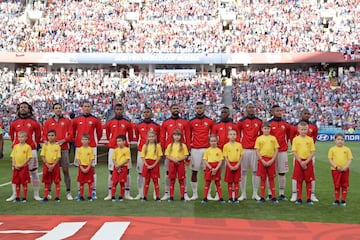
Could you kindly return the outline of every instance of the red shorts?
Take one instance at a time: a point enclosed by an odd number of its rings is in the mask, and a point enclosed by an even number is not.
[[[128,172],[128,168],[127,166],[124,166],[120,167],[120,172],[115,166],[113,170],[111,179],[113,183],[125,183],[127,179]]]
[[[240,182],[241,174],[241,164],[238,169],[234,171],[232,170],[227,166],[226,167],[225,176],[224,181],[230,183],[236,183]],[[229,162],[231,166],[234,166],[238,163],[236,162]]]
[[[87,173],[83,173],[80,168],[80,165],[78,168],[78,174],[77,181],[81,184],[90,184],[94,182],[94,167],[91,167]],[[88,166],[82,165],[83,167],[87,167]]]
[[[31,182],[30,176],[29,169],[28,165],[25,165],[25,166],[18,170],[14,168],[13,170],[12,183],[15,184],[19,185],[20,184],[27,184]]]
[[[313,165],[313,161],[311,161],[307,164],[307,168],[305,169],[302,168],[300,164],[296,159],[295,162],[293,174],[292,179],[296,180],[297,181],[303,181],[310,182],[314,180],[315,180],[314,170]],[[305,161],[307,159],[302,159],[302,161]]]
[[[349,174],[350,172],[348,168],[345,172],[338,171],[336,170],[332,170],[332,175],[334,186],[335,188],[344,187],[348,187],[349,185]]]
[[[204,179],[207,181],[213,181],[211,180],[217,181],[221,180],[221,169],[220,167],[218,171],[217,171],[215,175],[214,174],[213,176],[211,171],[207,166],[204,171]],[[216,168],[217,167],[219,163],[217,162],[212,162],[208,164],[213,168]]]
[[[262,160],[258,160],[258,165],[257,176],[264,177],[275,178],[276,176],[276,165],[274,161],[270,166],[266,167],[265,167],[261,161]],[[273,158],[269,157],[261,157],[265,160],[264,161],[268,162]]]
[[[169,163],[168,175],[170,179],[177,179],[175,178],[181,179],[185,179],[186,177],[185,164],[185,160],[176,163],[170,160]]]
[[[160,165],[159,163],[152,169],[148,169],[144,164],[142,172],[142,177],[147,178],[151,178],[153,179],[160,178]],[[155,163],[156,161],[157,160],[145,159],[145,162],[149,165],[151,165]]]
[[[44,164],[43,169],[42,182],[47,184],[51,184],[52,182],[56,183],[60,183],[61,182],[60,165],[58,162],[53,169],[52,172],[49,172],[49,168],[45,165]]]

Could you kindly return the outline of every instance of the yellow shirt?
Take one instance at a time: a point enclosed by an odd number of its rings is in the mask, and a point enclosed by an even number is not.
[[[26,144],[16,144],[13,148],[12,153],[11,151],[10,157],[14,159],[14,161],[15,167],[19,167],[23,165],[28,159],[32,158],[32,150],[29,144],[24,143]]]
[[[56,144],[47,143],[43,145],[41,151],[40,156],[43,156],[47,162],[51,164],[55,162],[56,162],[57,159],[61,158],[61,149],[60,145]]]
[[[167,147],[165,151],[165,155],[170,157],[171,158],[184,158],[184,157],[189,155],[189,153],[187,147],[184,143],[181,143],[182,147],[182,151],[180,151],[180,143],[176,143],[172,144],[172,150],[171,147],[171,142]]]
[[[347,147],[343,146],[343,147],[334,146],[330,148],[328,152],[328,158],[332,160],[337,166],[342,167],[346,166],[347,162],[353,159],[352,153],[350,149]],[[334,168],[332,167],[330,168],[334,170],[336,168]]]
[[[220,148],[212,148],[210,147],[206,149],[204,154],[203,159],[209,163],[214,162],[219,162],[223,160],[223,154]]]
[[[76,158],[79,162],[80,165],[89,165],[94,158],[94,153],[92,148],[91,147],[83,148],[85,147],[81,147],[77,149]]]
[[[113,154],[112,156],[112,160],[114,160],[117,165],[122,164],[128,160],[130,160],[131,155],[130,150],[128,147],[119,148],[119,147],[115,149]],[[123,165],[126,166],[128,166],[128,163],[127,163]]]
[[[260,155],[266,157],[273,157],[275,152],[275,150],[279,148],[279,145],[277,140],[276,137],[275,137],[271,135],[265,136],[266,135],[262,135],[258,137],[257,137],[254,148],[259,150]]]
[[[160,158],[163,154],[160,144],[157,144],[156,147],[156,152],[155,149],[155,145],[153,144],[149,144],[147,148],[147,152],[145,154],[146,146],[145,144],[143,147],[141,153],[141,158],[146,159],[156,160]]]
[[[301,159],[307,159],[310,155],[311,153],[315,151],[315,146],[314,142],[312,138],[308,136],[302,137],[300,136],[296,136],[293,140],[292,147],[292,151],[297,153],[298,157]]]
[[[223,148],[223,156],[228,158],[228,161],[231,162],[239,162],[241,157],[243,154],[243,150],[242,145],[238,142],[236,142],[232,143],[229,142],[225,144]]]

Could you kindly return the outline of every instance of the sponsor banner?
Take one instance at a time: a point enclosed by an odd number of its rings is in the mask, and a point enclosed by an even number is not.
[[[319,142],[323,142],[334,141],[334,139],[335,133],[319,133],[317,137],[317,141]],[[345,141],[348,142],[360,142],[360,134],[345,134]]]

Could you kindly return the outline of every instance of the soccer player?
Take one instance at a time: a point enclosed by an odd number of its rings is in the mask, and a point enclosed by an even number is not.
[[[56,191],[55,192],[55,202],[60,202],[60,183],[61,181],[60,166],[59,162],[61,158],[61,149],[60,145],[56,141],[56,131],[52,129],[48,130],[47,137],[47,143],[43,144],[40,155],[44,163],[43,170],[42,182],[45,184],[44,189],[44,197],[42,202],[48,202],[48,198],[49,190],[51,186],[52,182],[54,182]]]
[[[300,135],[294,138],[292,144],[292,149],[295,160],[295,164],[293,172],[293,177],[291,177],[297,181],[297,197],[296,204],[302,204],[302,186],[304,180],[306,184],[306,197],[308,205],[313,205],[313,201],[311,199],[311,181],[315,179],[312,159],[315,152],[315,145],[313,139],[307,135],[308,129],[308,124],[305,122],[300,122],[298,125],[298,130]]]
[[[263,134],[257,138],[254,147],[256,151],[258,159],[258,167],[257,176],[259,176],[261,180],[260,184],[261,194],[261,199],[257,202],[261,203],[265,202],[265,192],[266,182],[268,178],[269,187],[271,192],[271,201],[275,204],[279,203],[275,196],[275,184],[274,180],[276,176],[276,166],[275,162],[278,152],[279,145],[277,139],[272,135],[270,135],[271,128],[271,124],[268,122],[264,122],[262,125],[262,130]]]
[[[285,196],[285,192],[286,178],[285,174],[289,171],[287,149],[288,151],[288,144],[290,137],[290,133],[291,127],[289,123],[282,119],[282,111],[279,105],[276,104],[272,106],[272,111],[273,118],[269,120],[270,126],[270,134],[276,137],[277,141],[279,145],[278,151],[275,162],[277,171],[279,176],[278,178],[279,184],[279,200],[288,201],[288,200]],[[273,196],[269,187],[269,200],[277,197]]]
[[[73,200],[71,193],[71,180],[69,172],[70,161],[69,158],[69,148],[70,148],[69,144],[72,140],[73,136],[73,130],[71,120],[63,116],[62,111],[62,105],[59,103],[54,103],[53,108],[54,116],[45,121],[43,125],[43,129],[42,142],[47,143],[48,139],[48,133],[51,129],[55,130],[56,134],[56,141],[61,147],[61,153],[60,166],[62,167],[62,171],[64,176],[64,180],[66,188],[66,196],[67,200]]]
[[[112,187],[111,191],[112,201],[114,202],[119,201],[123,201],[125,190],[125,184],[127,179],[128,173],[128,166],[131,156],[130,149],[126,145],[126,136],[124,135],[120,135],[116,137],[118,147],[114,150],[112,157],[113,164],[112,179],[111,177],[112,183]],[[115,199],[115,197],[116,187],[119,182],[120,188],[120,194],[118,200]]]
[[[164,153],[167,146],[171,143],[172,135],[175,129],[179,129],[182,133],[182,143],[185,143],[188,149],[190,148],[190,129],[188,121],[180,117],[179,112],[179,104],[174,104],[170,106],[171,117],[163,122],[160,129],[160,138],[161,146]],[[170,181],[168,175],[169,160],[165,159],[164,165],[166,174],[165,179],[165,193],[161,200],[168,200],[170,197],[169,190],[170,192]],[[184,197],[186,201],[190,200],[187,194],[186,187],[186,180],[185,182],[185,193]]]
[[[106,122],[105,127],[106,132],[106,136],[109,141],[108,145],[109,149],[108,156],[108,167],[109,171],[108,182],[108,196],[105,197],[104,200],[112,200],[111,188],[112,190],[112,182],[111,180],[112,176],[112,172],[114,167],[112,158],[114,150],[117,148],[117,139],[116,141],[117,136],[122,135],[126,136],[126,141],[125,146],[129,148],[129,143],[133,138],[133,129],[131,121],[124,116],[124,106],[119,103],[114,106],[114,112],[115,116],[111,119]],[[129,161],[128,168],[127,180],[125,184],[125,194],[124,198],[129,200],[133,200],[130,194],[130,183],[131,181],[129,172],[131,168],[131,161]]]
[[[255,116],[255,107],[253,103],[249,102],[246,106],[246,116],[241,119],[240,120],[237,125],[240,133],[240,142],[244,150],[244,154],[241,166],[242,171],[241,176],[241,185],[240,183],[242,193],[239,199],[241,201],[246,199],[247,197],[246,193],[247,173],[249,169],[252,171],[252,180],[253,190],[252,199],[259,200],[258,192],[259,178],[257,175],[258,160],[256,152],[254,148],[256,139],[261,133],[262,120]]]
[[[77,180],[79,184],[79,197],[76,201],[84,201],[84,185],[88,183],[88,201],[92,203],[93,199],[92,197],[94,194],[93,190],[94,176],[94,167],[92,163],[95,161],[95,156],[93,148],[89,146],[91,139],[89,134],[83,133],[80,140],[82,145],[76,149],[76,153],[75,160],[78,166],[78,175]]]
[[[349,171],[350,173],[349,167],[352,161],[353,157],[350,148],[344,146],[345,136],[341,133],[335,133],[335,146],[331,147],[328,152],[328,159],[331,166],[331,170],[334,186],[334,192],[335,200],[332,205],[336,206],[340,205],[342,206],[346,206],[346,200],[348,191],[349,183]],[[340,188],[341,189],[342,199],[340,203]]]
[[[307,135],[312,138],[315,144],[317,139],[318,133],[318,127],[309,120],[311,116],[311,114],[309,110],[305,108],[305,109],[302,110],[300,115],[301,121],[308,123],[308,131]],[[293,138],[299,135],[298,128],[298,123],[297,123],[291,127],[290,142],[291,140],[291,143]],[[296,193],[296,182],[293,178],[292,183],[292,196],[290,200],[290,201],[295,202],[297,198]],[[311,201],[316,202],[320,201],[317,198],[315,194],[315,179],[311,182],[312,185]],[[315,172],[315,155],[314,153],[313,162],[314,170]]]
[[[214,125],[214,121],[205,115],[205,107],[203,102],[197,102],[195,108],[196,114],[194,118],[189,121],[190,125],[191,143],[191,150],[190,152],[191,156],[190,169],[192,170],[191,183],[192,188],[193,192],[193,196],[189,200],[196,200],[198,197],[198,184],[197,175],[199,171],[203,165],[203,156],[205,151],[209,146],[208,139],[212,131]]]
[[[138,149],[137,158],[137,164],[136,169],[138,173],[137,181],[138,193],[135,199],[138,200],[143,198],[144,180],[145,179],[141,176],[143,167],[143,161],[141,158],[141,152],[143,147],[146,142],[147,138],[147,133],[150,131],[154,131],[156,134],[157,138],[157,142],[160,142],[160,125],[153,121],[152,118],[153,114],[151,108],[147,107],[146,106],[143,112],[143,120],[135,126],[135,131],[136,140],[138,143],[137,151]]]
[[[17,107],[17,112],[18,116],[15,120],[10,123],[10,137],[13,143],[13,146],[19,142],[18,137],[18,133],[21,131],[25,131],[27,134],[26,143],[30,145],[32,150],[32,158],[29,163],[30,176],[34,191],[34,199],[39,201],[42,200],[39,195],[39,191],[40,183],[38,174],[37,169],[38,169],[38,165],[37,148],[40,142],[41,138],[41,127],[39,122],[33,118],[33,109],[31,105],[26,102],[21,102]],[[12,185],[13,190],[13,194],[5,201],[13,201],[16,197],[15,184]]]
[[[222,107],[221,112],[220,121],[215,124],[212,129],[212,134],[218,136],[218,147],[222,150],[223,150],[223,146],[228,142],[229,142],[228,134],[229,130],[234,130],[237,132],[237,136],[239,136],[237,125],[234,123],[232,118],[230,118],[230,109],[227,107]],[[211,193],[211,184],[210,187],[209,194],[207,197],[208,200],[218,200],[220,196],[216,195],[215,198],[212,198]],[[239,137],[237,137],[236,141],[239,141]]]
[[[237,135],[235,130],[229,130],[228,134],[229,142],[224,145],[223,152],[224,158],[226,162],[225,182],[228,182],[228,187],[229,203],[239,203],[238,199],[239,191],[239,184],[241,176],[241,163],[243,155],[243,149],[240,143],[236,141]],[[232,195],[234,191],[234,197]]]
[[[91,103],[88,101],[83,101],[82,108],[83,114],[73,119],[73,132],[75,140],[74,144],[76,149],[82,146],[82,138],[83,134],[88,134],[90,138],[88,143],[90,148],[93,150],[94,156],[94,161],[91,161],[94,167],[97,163],[97,142],[101,139],[102,135],[102,123],[98,118],[91,114]],[[96,174],[93,168],[94,178],[92,188],[92,199],[97,199],[96,190]],[[77,163],[75,160],[74,164],[76,165]]]
[[[12,158],[13,173],[12,178],[12,182],[15,186],[15,198],[11,201],[18,202],[27,202],[27,193],[28,189],[27,185],[30,181],[30,177],[28,163],[33,159],[32,150],[29,144],[26,143],[28,136],[26,131],[19,131],[17,134],[17,143],[13,147],[10,157]],[[21,184],[23,187],[23,197],[20,201],[20,190]]]

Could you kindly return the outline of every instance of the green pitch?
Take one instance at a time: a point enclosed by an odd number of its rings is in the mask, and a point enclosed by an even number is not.
[[[346,145],[352,149],[354,160],[351,166],[350,185],[347,203],[346,207],[332,207],[333,198],[333,188],[327,156],[327,152],[332,143],[316,143],[316,194],[320,201],[311,206],[305,204],[298,206],[291,202],[280,202],[277,206],[269,202],[259,204],[253,200],[243,201],[236,205],[230,204],[220,204],[215,201],[210,201],[206,204],[201,204],[200,200],[183,203],[179,201],[179,185],[175,184],[175,202],[171,203],[165,202],[157,203],[152,200],[152,183],[149,192],[149,201],[145,203],[136,200],[120,202],[103,201],[103,199],[107,194],[107,184],[108,174],[105,156],[100,158],[100,162],[96,168],[98,182],[97,187],[98,199],[91,203],[87,202],[66,201],[65,196],[65,188],[62,184],[61,195],[61,202],[57,204],[53,201],[43,204],[32,199],[32,187],[29,183],[29,202],[24,204],[8,202],[4,200],[11,195],[11,187],[8,183],[11,179],[11,163],[9,157],[10,142],[5,141],[5,159],[0,160],[0,207],[2,215],[112,215],[135,216],[159,216],[192,217],[233,218],[279,220],[297,221],[345,223],[360,223],[358,215],[360,211],[360,190],[356,184],[360,178],[360,164],[358,158],[360,154],[359,143],[347,143]],[[137,174],[133,168],[131,172],[132,177],[131,192],[132,196],[136,196],[137,192],[136,182]],[[76,167],[71,167],[72,189],[73,196],[76,192],[76,179],[77,171]],[[291,194],[291,173],[288,173],[286,194],[289,198]],[[199,172],[199,195],[202,196],[203,174]],[[251,175],[248,173],[248,199],[251,195]],[[227,201],[227,186],[222,183],[224,197]],[[161,195],[163,195],[163,178],[160,179]],[[192,195],[189,180],[188,182],[189,195]],[[104,153],[107,149],[99,149],[99,153]],[[292,165],[292,160],[288,162]]]

